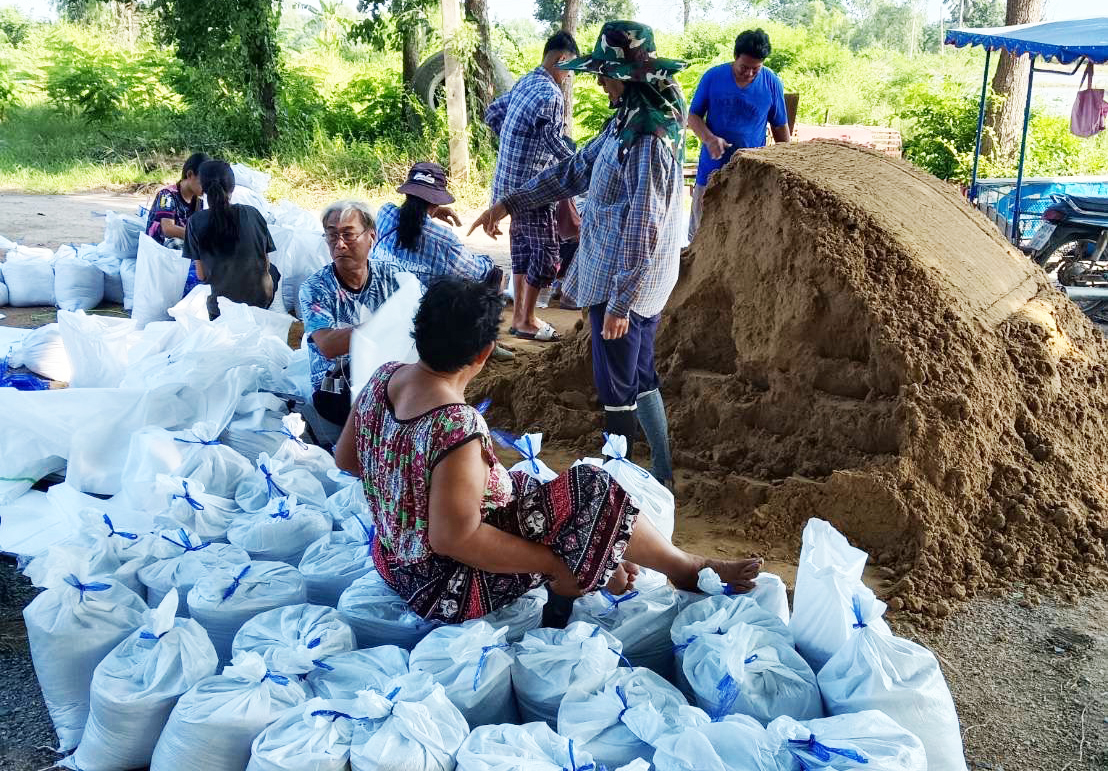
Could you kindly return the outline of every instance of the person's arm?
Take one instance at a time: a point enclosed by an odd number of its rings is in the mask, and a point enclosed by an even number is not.
[[[160,218],[161,229],[164,236],[168,238],[176,238],[183,239],[187,228],[177,225],[174,219],[170,217]]]
[[[309,338],[323,356],[328,359],[334,359],[350,352],[350,345],[354,328],[350,327],[342,329],[321,329],[310,333]]]
[[[356,430],[355,425],[356,415],[358,411],[357,405],[351,410],[335,447],[334,458],[337,467],[359,478],[363,476],[360,461],[357,454],[354,435]]]
[[[775,143],[788,143],[791,138],[789,127],[787,108],[784,99],[783,85],[780,80],[776,78],[773,101],[768,116],[768,121]]]
[[[565,134],[564,109],[564,102],[559,91],[555,97],[545,100],[536,120],[536,125],[542,142],[550,153],[559,161],[572,156],[576,151],[575,143]]]
[[[780,126],[771,126],[771,133],[774,139],[775,143],[789,143],[791,140],[791,136],[788,125],[787,123]]]
[[[499,136],[508,108],[510,98],[510,94],[505,94],[491,102],[484,115],[484,121],[493,133]]]
[[[183,231],[182,257],[189,260],[195,264],[197,277],[200,282],[207,282],[207,276],[202,261],[199,257],[200,251],[196,236],[194,230],[191,230],[186,226]]]
[[[336,329],[333,309],[323,304],[316,295],[314,283],[310,278],[301,284],[299,295],[301,318],[304,324],[304,335],[324,358],[333,359],[349,352],[353,328]]]
[[[434,552],[479,570],[495,573],[538,573],[552,576],[557,584],[551,588],[560,593],[575,589],[574,594],[580,594],[576,579],[562,560],[548,547],[525,539],[482,522],[481,507],[489,472],[488,464],[483,460],[480,439],[475,438],[448,453],[435,467],[431,476],[428,531],[430,546]]]
[[[689,113],[687,123],[688,127],[697,137],[713,159],[717,160],[722,157],[729,145],[724,139],[715,135],[709,128],[705,120],[710,99],[710,89],[711,69],[700,79],[689,107]]]

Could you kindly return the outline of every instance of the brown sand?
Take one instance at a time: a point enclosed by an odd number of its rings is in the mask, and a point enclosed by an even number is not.
[[[704,226],[683,261],[681,278],[664,315],[657,347],[677,464],[693,473],[678,498],[732,522],[735,535],[755,541],[797,544],[799,531],[811,515],[828,519],[881,565],[892,609],[945,617],[952,602],[1012,580],[1083,590],[1102,582],[1108,531],[1108,343],[1027,258],[1007,246],[991,224],[965,203],[956,189],[901,161],[838,142],[813,142],[739,154],[708,188]],[[517,368],[493,368],[476,387],[496,400],[492,420],[521,430],[536,428],[594,455],[598,420],[593,403],[587,332],[579,334]]]

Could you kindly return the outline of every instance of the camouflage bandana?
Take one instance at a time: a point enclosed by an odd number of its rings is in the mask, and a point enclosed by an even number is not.
[[[680,162],[683,158],[683,131],[687,115],[687,107],[679,86],[672,78],[673,74],[687,66],[684,61],[657,57],[652,29],[646,25],[630,21],[610,21],[603,26],[592,53],[559,65],[562,69],[587,72],[626,82],[626,87],[618,105],[615,117],[615,129],[620,144],[619,159],[623,160],[631,146],[639,136],[653,135],[662,140]]]

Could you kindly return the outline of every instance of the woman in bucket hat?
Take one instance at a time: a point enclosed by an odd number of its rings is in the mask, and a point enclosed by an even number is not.
[[[683,134],[688,107],[673,76],[686,63],[657,56],[651,27],[630,20],[605,23],[591,53],[560,65],[564,69],[594,73],[616,111],[597,137],[573,156],[547,169],[524,187],[500,199],[477,219],[470,231],[481,225],[491,237],[501,233],[497,225],[504,217],[588,191],[588,204],[582,217],[579,251],[565,278],[563,293],[590,314],[594,378],[604,410],[605,432],[626,436],[629,446],[639,423],[651,447],[653,475],[667,486],[673,483],[667,423],[654,362],[654,339],[660,315],[677,280],[681,242]]]

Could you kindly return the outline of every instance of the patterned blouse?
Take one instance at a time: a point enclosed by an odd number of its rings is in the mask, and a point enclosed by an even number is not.
[[[436,465],[451,451],[472,440],[480,442],[482,457],[491,470],[482,506],[482,519],[492,510],[506,506],[512,499],[512,483],[507,470],[497,461],[485,419],[475,408],[465,404],[447,404],[406,420],[398,419],[387,393],[388,382],[402,364],[393,362],[384,365],[375,373],[355,403],[356,448],[362,472],[364,489],[378,534],[375,560],[384,559],[389,566],[411,565],[432,557],[428,531],[431,475]]]

